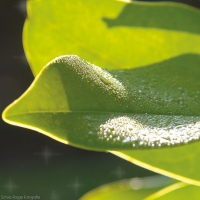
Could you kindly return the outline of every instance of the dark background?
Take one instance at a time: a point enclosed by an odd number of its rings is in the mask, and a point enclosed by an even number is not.
[[[59,200],[63,199],[76,200],[84,193],[100,185],[125,178],[140,177],[154,175],[154,173],[136,166],[111,154],[87,151],[76,148],[60,143],[41,134],[33,131],[9,125],[0,120],[0,199],[4,199],[1,195],[38,195],[45,200]],[[6,106],[19,97],[29,86],[34,78],[24,55],[22,43],[22,31],[24,22],[26,15],[26,1],[22,0],[0,0],[0,114],[4,110]],[[200,8],[200,0],[179,0],[178,2],[187,3]]]

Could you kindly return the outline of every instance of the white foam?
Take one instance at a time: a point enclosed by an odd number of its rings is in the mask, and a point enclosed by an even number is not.
[[[100,125],[98,134],[100,139],[113,142],[120,141],[123,143],[131,143],[133,147],[153,147],[170,146],[182,144],[185,144],[192,141],[200,139],[200,117],[187,116],[149,115],[134,115],[134,117],[124,116],[117,117],[109,120],[105,123]]]

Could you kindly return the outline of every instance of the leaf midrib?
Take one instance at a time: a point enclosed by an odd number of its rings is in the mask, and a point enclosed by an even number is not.
[[[8,115],[5,116],[7,117],[11,117],[23,115],[40,114],[46,114],[50,113],[54,114],[65,113],[83,113],[100,114],[113,114],[128,115],[132,114],[133,115],[149,115],[156,116],[154,115],[159,116],[175,116],[192,117],[200,117],[200,115],[190,115],[174,114],[162,114],[158,113],[160,114],[152,113],[140,113],[124,112],[119,112],[111,111],[113,112],[105,111],[78,111],[62,110],[55,111],[53,110],[48,111],[44,110],[46,111],[38,110],[40,111],[23,112],[20,112],[16,114]]]

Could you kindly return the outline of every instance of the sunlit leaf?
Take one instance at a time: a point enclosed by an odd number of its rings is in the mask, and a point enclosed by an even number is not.
[[[158,190],[164,186],[167,185],[173,181],[169,179],[169,178],[161,176],[153,176],[155,177],[136,178],[123,180],[108,184],[104,185],[89,192],[83,196],[80,200],[119,200],[123,199],[130,200],[134,199],[137,200],[141,200]]]
[[[147,200],[161,200],[178,199],[187,199],[198,200],[200,195],[200,189],[198,186],[190,185],[187,184],[182,182],[180,182],[171,185],[158,191],[146,198],[144,199]]]
[[[199,24],[200,18],[200,12],[196,9],[182,4],[170,3],[142,3],[138,2],[130,3],[111,0],[58,0],[30,0],[28,3],[28,17],[25,24],[24,33],[24,43],[25,51],[31,66],[32,70],[36,76],[46,63],[58,56],[68,54],[75,54],[103,68],[112,69],[129,69],[135,67],[148,65],[186,53],[200,53],[200,28]]]
[[[200,152],[199,143],[187,144],[199,139],[200,133],[200,109],[199,105],[200,101],[200,70],[199,66],[200,60],[200,56],[196,55],[188,54],[159,63],[141,68],[121,70],[110,70],[108,72],[94,65],[89,64],[76,56],[61,56],[50,62],[41,72],[27,91],[4,111],[3,116],[4,120],[12,124],[36,130],[55,139],[64,143],[69,143],[74,146],[92,150],[111,151],[115,154],[124,158],[134,163],[152,170],[180,180],[199,185],[200,176],[199,171],[200,164],[198,158]],[[173,147],[178,145],[183,145],[177,148]],[[147,148],[151,150],[143,150]]]

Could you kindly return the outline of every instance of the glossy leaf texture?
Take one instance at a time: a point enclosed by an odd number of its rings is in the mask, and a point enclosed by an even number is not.
[[[119,200],[123,199],[130,200],[134,199],[139,200],[145,199],[147,197],[151,194],[154,193],[165,186],[170,184],[173,181],[169,179],[169,178],[161,176],[156,176],[152,177],[148,177],[138,178],[127,179],[115,182],[101,186],[87,193],[82,197],[81,196],[80,200]]]
[[[144,66],[165,60],[182,54],[191,53],[196,53],[200,54],[200,28],[199,24],[200,18],[200,14],[199,10],[182,4],[161,2],[155,3],[134,2],[130,3],[111,0],[67,0],[39,0],[30,0],[28,3],[28,17],[25,24],[24,31],[24,43],[25,51],[34,75],[38,74],[46,63],[58,56],[68,54],[74,54],[103,68],[112,69],[130,69],[140,66]]]
[[[4,120],[12,124],[32,129],[40,132],[64,143],[69,143],[74,146],[87,149],[103,151],[109,151],[134,163],[152,170],[183,181],[194,184],[199,185],[200,178],[198,157],[200,152],[198,140],[200,135],[200,109],[199,105],[200,101],[200,66],[200,55],[188,54],[155,64],[140,68],[120,70],[112,70],[106,71],[81,59],[77,56],[69,55],[59,57],[47,64],[27,91],[4,111],[3,116]],[[176,148],[173,146],[180,146]]]

